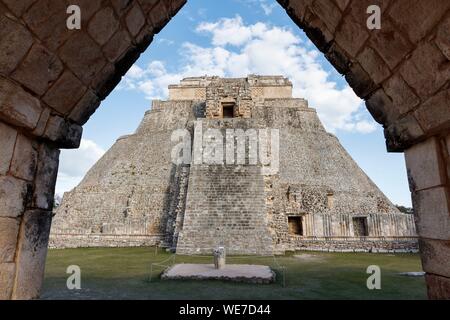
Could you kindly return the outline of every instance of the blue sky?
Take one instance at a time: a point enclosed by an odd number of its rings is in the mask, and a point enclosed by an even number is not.
[[[308,98],[311,107],[317,108],[319,116],[327,129],[338,137],[344,147],[367,174],[394,203],[410,206],[411,202],[408,187],[403,154],[390,154],[386,152],[382,128],[373,121],[360,99],[356,97],[343,78],[334,69],[274,0],[223,0],[219,1],[189,0],[186,5],[155,38],[148,50],[143,54],[119,85],[102,104],[85,126],[81,147],[77,150],[64,150],[61,156],[60,171],[57,184],[57,193],[61,194],[77,185],[86,172],[105,151],[122,135],[134,132],[153,98],[166,99],[168,84],[176,83],[185,76],[213,75],[226,76],[245,76],[250,73],[259,74],[280,74],[290,78],[294,85],[294,96]]]

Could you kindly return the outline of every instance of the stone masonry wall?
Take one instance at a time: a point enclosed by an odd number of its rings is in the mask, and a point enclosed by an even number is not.
[[[134,245],[136,237],[146,239],[141,242],[146,245],[163,244],[171,245],[172,239],[165,236],[168,226],[177,215],[178,191],[182,185],[179,180],[182,170],[171,163],[171,135],[173,130],[186,127],[187,123],[194,118],[194,105],[191,101],[171,102],[163,102],[155,101],[151,111],[146,114],[135,134],[120,138],[114,145],[96,164],[87,174],[79,186],[70,192],[66,193],[60,206],[56,211],[50,238],[50,247],[66,246],[61,238],[68,239],[72,233],[75,237],[69,242],[71,246],[99,245],[106,246]],[[89,242],[93,235],[105,236],[105,242],[98,241]]]
[[[340,237],[321,238],[319,237],[308,238],[294,237],[290,246],[290,250],[307,251],[339,252],[359,252],[382,253],[417,253],[419,250],[418,240],[414,237],[410,238],[394,238],[396,237],[382,239],[378,238],[365,238],[359,239]]]

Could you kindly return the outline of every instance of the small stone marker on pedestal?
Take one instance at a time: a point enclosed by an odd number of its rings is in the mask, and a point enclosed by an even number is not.
[[[226,263],[226,255],[225,248],[223,247],[217,247],[217,248],[213,250],[214,259],[214,263],[215,269],[220,269],[224,267]]]
[[[226,252],[225,247],[216,247],[213,251],[214,261],[214,265],[210,264],[194,264],[184,263],[173,265],[165,270],[161,275],[161,279],[165,280],[168,279],[175,280],[179,279],[188,280],[216,280],[240,282],[259,284],[271,283],[275,281],[275,272],[271,270],[269,266],[259,265],[235,264],[230,264],[226,265]]]

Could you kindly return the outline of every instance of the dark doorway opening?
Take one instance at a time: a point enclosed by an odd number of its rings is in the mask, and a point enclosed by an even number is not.
[[[292,217],[288,217],[288,222],[289,234],[299,235],[303,236],[303,232],[302,217],[300,216],[290,216]]]
[[[366,236],[370,235],[368,233],[367,218],[365,217],[354,217],[353,219],[354,235],[357,236]]]
[[[235,107],[234,103],[223,103],[222,106],[222,112],[223,118],[233,118],[234,116],[234,107]]]

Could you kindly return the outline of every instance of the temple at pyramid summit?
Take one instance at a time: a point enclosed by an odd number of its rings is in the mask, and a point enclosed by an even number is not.
[[[401,213],[358,166],[342,146],[337,138],[325,130],[315,111],[306,100],[292,97],[292,82],[281,76],[250,76],[243,78],[195,77],[183,79],[179,84],[169,86],[169,100],[163,101],[155,100],[134,134],[121,137],[89,171],[80,184],[70,192],[65,193],[61,204],[56,210],[50,237],[50,247],[133,246],[157,246],[169,248],[180,254],[211,254],[214,248],[224,246],[228,254],[272,255],[295,250],[378,252],[406,252],[418,250],[413,215]]]

